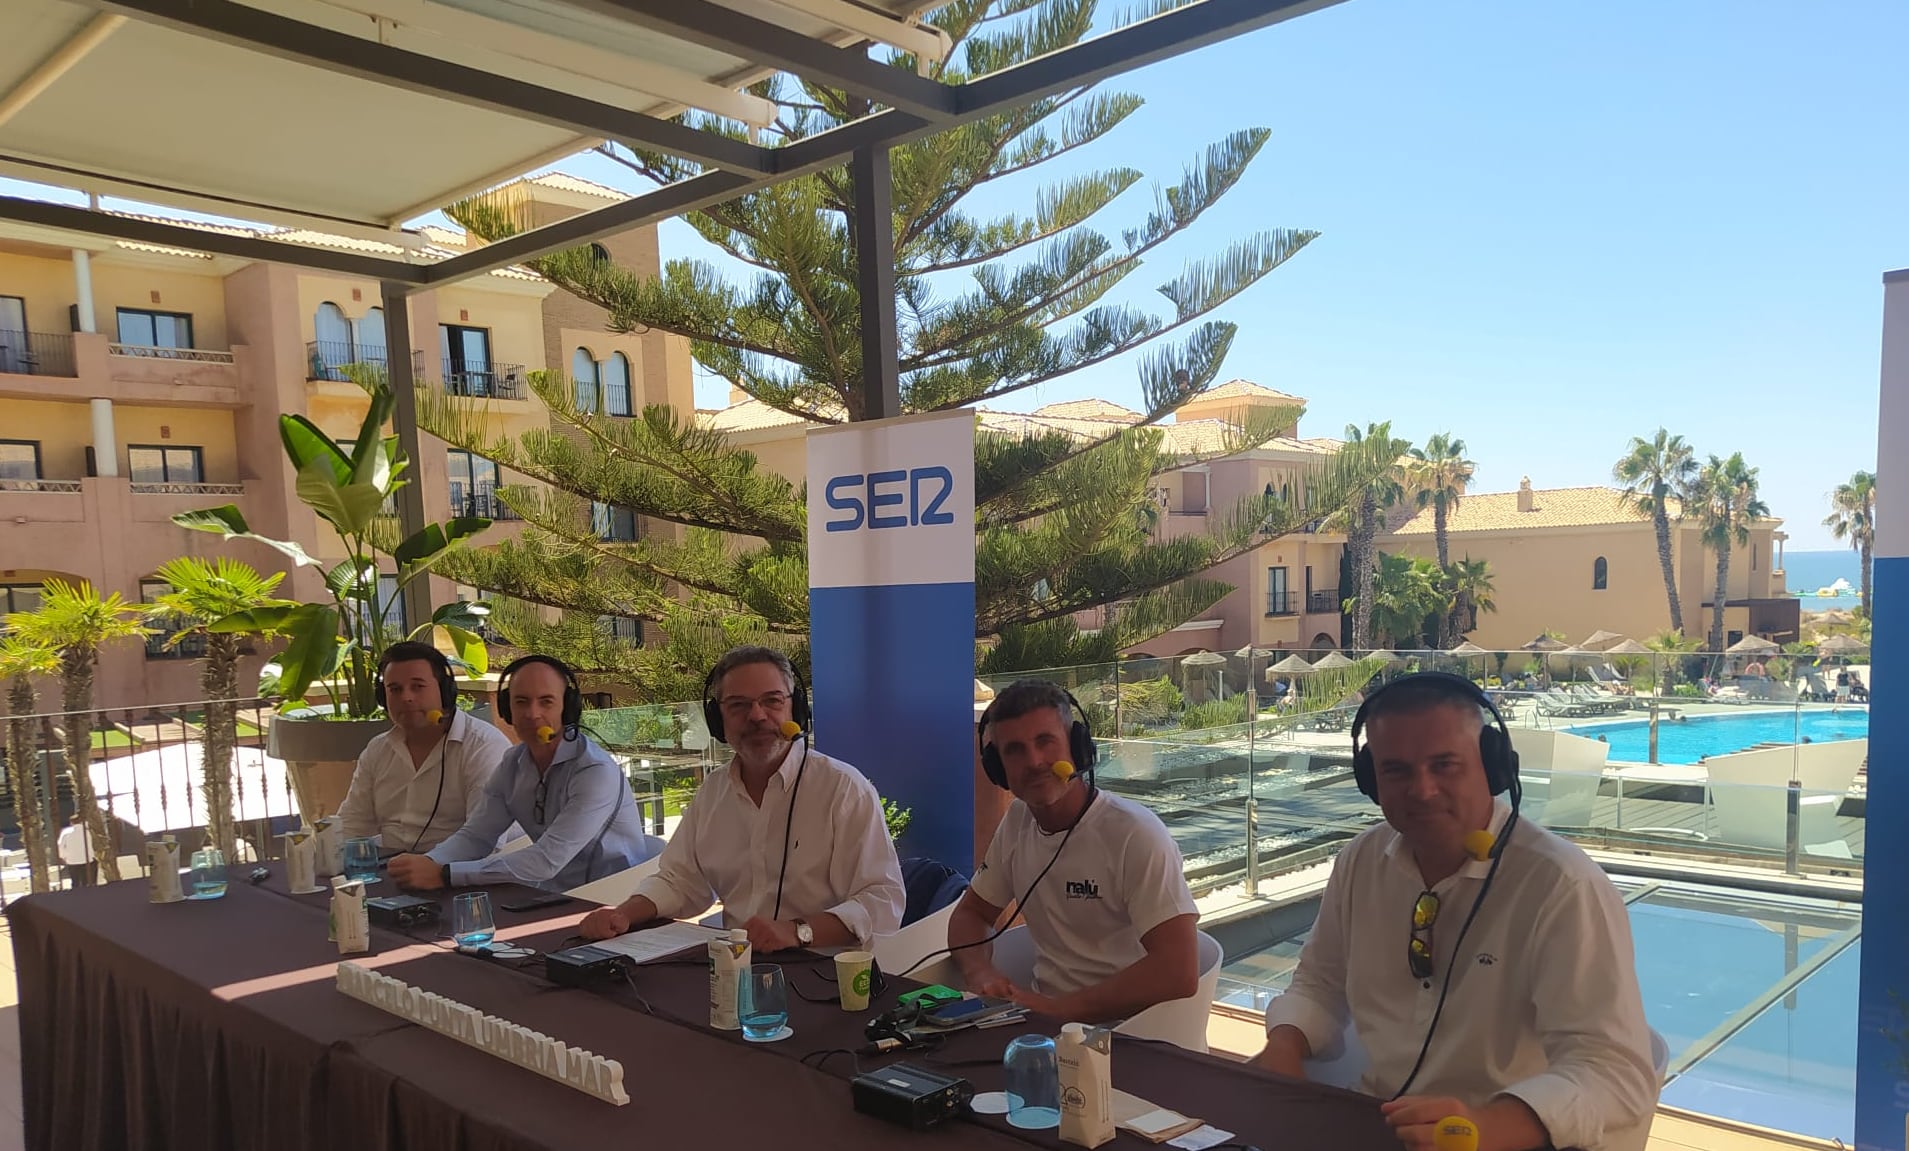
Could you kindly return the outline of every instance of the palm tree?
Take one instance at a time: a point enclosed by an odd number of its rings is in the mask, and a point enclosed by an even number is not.
[[[1653,651],[1671,657],[1662,661],[1662,681],[1659,688],[1659,694],[1669,694],[1681,678],[1682,655],[1697,650],[1698,640],[1686,637],[1679,629],[1664,629],[1645,640],[1645,645]]]
[[[1873,472],[1857,471],[1849,481],[1839,485],[1831,495],[1832,513],[1822,521],[1837,540],[1848,539],[1860,556],[1861,608],[1865,615],[1870,614],[1872,605],[1872,573],[1875,536],[1875,492],[1876,478]]]
[[[1704,542],[1717,553],[1716,580],[1712,621],[1708,637],[1708,651],[1714,654],[1724,649],[1724,618],[1732,547],[1748,545],[1750,522],[1769,515],[1769,507],[1760,499],[1758,469],[1748,466],[1739,451],[1724,461],[1712,454],[1699,475],[1695,494],[1699,497]]]
[[[1418,647],[1424,643],[1427,620],[1447,612],[1449,602],[1441,584],[1439,569],[1427,558],[1378,553],[1372,602],[1370,607],[1373,636],[1391,647]]]
[[[15,633],[0,640],[0,680],[6,681],[10,716],[6,745],[8,781],[13,797],[15,815],[29,863],[32,892],[50,891],[53,861],[47,837],[49,826],[46,796],[39,785],[38,754],[28,716],[36,710],[36,695],[31,676],[56,674],[60,667],[58,654],[50,648],[29,642]]]
[[[1694,453],[1683,437],[1670,434],[1661,426],[1651,440],[1633,436],[1626,455],[1613,466],[1613,476],[1624,486],[1624,500],[1650,515],[1655,529],[1660,563],[1669,603],[1671,628],[1680,632],[1684,626],[1673,561],[1670,516],[1671,499],[1678,498],[1678,517],[1682,518],[1682,496],[1689,490],[1699,471]]]
[[[161,566],[154,574],[173,588],[156,599],[146,614],[151,621],[173,631],[168,647],[193,634],[205,637],[205,658],[200,683],[204,703],[202,781],[209,842],[221,849],[228,860],[236,859],[236,830],[233,817],[232,757],[237,740],[237,672],[243,635],[271,634],[268,627],[242,627],[246,614],[262,608],[284,608],[296,605],[271,596],[285,573],[262,574],[248,564],[229,558],[180,557]]]
[[[45,581],[40,608],[32,613],[15,613],[7,617],[10,628],[18,631],[24,640],[58,652],[65,718],[66,760],[75,802],[85,821],[99,867],[107,882],[119,880],[118,859],[91,780],[93,685],[98,650],[108,642],[144,636],[148,631],[132,618],[132,610],[116,592],[102,598],[86,580],[73,585],[57,578]]]
[[[1495,583],[1486,560],[1471,561],[1468,556],[1455,562],[1446,572],[1446,578],[1455,592],[1455,606],[1462,633],[1469,633],[1476,630],[1480,612],[1495,612]]]
[[[1466,444],[1448,433],[1439,433],[1430,437],[1423,449],[1413,448],[1408,473],[1420,509],[1430,506],[1433,510],[1437,564],[1441,572],[1449,571],[1449,518],[1459,505],[1464,489],[1474,474],[1475,463],[1465,458]],[[1440,625],[1438,645],[1441,649],[1452,647],[1457,641],[1459,631],[1455,598],[1447,582],[1447,591],[1454,604]]]
[[[1355,583],[1350,603],[1352,607],[1351,645],[1354,649],[1369,650],[1372,645],[1372,609],[1376,565],[1374,561],[1374,541],[1381,526],[1383,510],[1394,506],[1404,498],[1400,469],[1395,468],[1379,476],[1354,495],[1346,509],[1332,517],[1332,523],[1347,535],[1347,558]],[[1390,441],[1394,455],[1403,456],[1411,446],[1405,441],[1392,438],[1388,421],[1370,424],[1363,433],[1356,425],[1346,425],[1347,442],[1353,444],[1369,442]]]

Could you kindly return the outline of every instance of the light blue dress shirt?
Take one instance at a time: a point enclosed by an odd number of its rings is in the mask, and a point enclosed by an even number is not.
[[[426,854],[436,863],[449,865],[453,887],[512,882],[560,892],[627,869],[650,858],[639,812],[622,769],[605,750],[580,733],[560,744],[549,770],[541,775],[524,744],[510,748],[486,785],[475,812],[457,832]],[[529,846],[507,854],[492,854],[498,840],[514,820],[532,840]]]

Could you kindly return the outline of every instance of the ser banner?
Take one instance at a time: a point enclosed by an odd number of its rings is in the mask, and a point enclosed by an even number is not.
[[[1885,275],[1877,486],[1879,493],[1872,583],[1873,617],[1868,787],[1866,821],[1881,829],[1900,828],[1909,815],[1909,711],[1901,694],[1909,675],[1909,498],[1888,494],[1909,492],[1909,271]],[[1859,1151],[1902,1151],[1909,1143],[1909,961],[1909,886],[1900,881],[1909,871],[1909,837],[1881,833],[1865,840],[1862,942],[1855,1133]]]
[[[912,813],[901,854],[931,857],[966,871],[973,852],[974,514],[974,417],[967,410],[823,428],[810,433],[807,442],[807,506],[812,672],[817,748],[862,769],[886,798]]]

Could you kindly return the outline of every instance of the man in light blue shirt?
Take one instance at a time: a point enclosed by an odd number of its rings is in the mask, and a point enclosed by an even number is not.
[[[420,890],[510,882],[561,891],[628,869],[649,857],[640,816],[623,771],[610,755],[578,730],[582,702],[572,672],[558,660],[533,654],[512,663],[499,679],[499,713],[522,741],[508,751],[486,785],[474,813],[459,830],[428,853],[399,855],[390,861],[389,873],[401,886]],[[498,840],[514,819],[532,840],[530,846],[505,854],[491,854]]]

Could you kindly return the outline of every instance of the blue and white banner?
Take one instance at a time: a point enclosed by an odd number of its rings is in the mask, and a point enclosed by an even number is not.
[[[1909,1143],[1909,958],[1909,887],[1900,882],[1909,872],[1909,838],[1896,833],[1909,819],[1909,710],[1897,694],[1909,680],[1909,353],[1909,269],[1886,274],[1877,467],[1877,532],[1873,579],[1873,631],[1871,653],[1867,822],[1880,832],[1865,839],[1862,953],[1857,1069],[1856,1138],[1859,1151],[1902,1151]]]
[[[973,699],[975,632],[974,416],[964,410],[825,428],[810,432],[807,442],[807,513],[812,671],[817,748],[856,766],[871,778],[884,797],[912,811],[901,854],[931,857],[968,872],[973,852]]]

